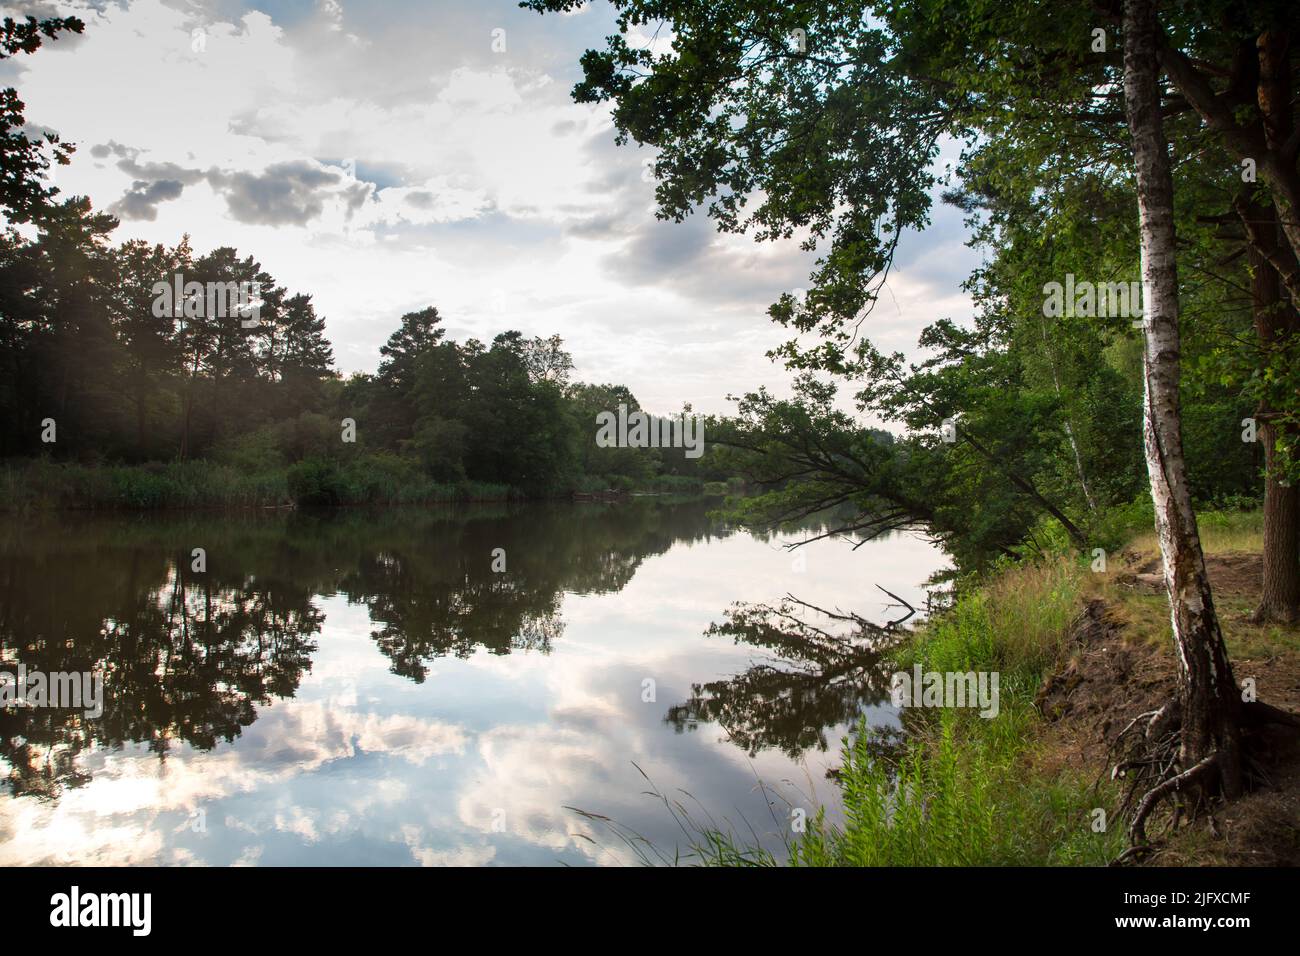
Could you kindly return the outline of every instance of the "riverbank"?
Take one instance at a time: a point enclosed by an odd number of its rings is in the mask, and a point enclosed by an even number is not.
[[[250,470],[222,463],[200,460],[130,465],[90,465],[37,459],[0,465],[0,511],[83,510],[226,509],[373,504],[411,504],[463,501],[500,501],[514,496],[509,486],[471,482],[441,483],[429,481],[396,456],[370,455],[346,461],[304,461],[290,466]]]
[[[992,719],[962,707],[904,708],[901,740],[860,732],[844,746],[839,777],[847,822],[841,827],[827,827],[819,813],[791,840],[787,862],[738,850],[728,841],[702,840],[700,857],[713,864],[788,862],[797,866],[968,865],[1107,865],[1126,848],[1125,821],[1119,812],[1120,782],[1111,780],[1112,742],[1129,720],[1172,696],[1176,669],[1164,591],[1149,587],[1146,574],[1160,565],[1152,536],[1142,534],[1097,572],[1087,559],[1065,554],[1006,568],[961,595],[950,610],[915,629],[889,652],[889,669],[1000,673],[1000,707]],[[1218,611],[1238,682],[1254,677],[1260,698],[1292,712],[1300,711],[1300,628],[1254,624],[1248,619],[1259,597],[1261,534],[1258,512],[1204,515],[1203,538]],[[1217,837],[1202,822],[1167,835],[1146,862],[1161,865],[1296,864],[1300,859],[1300,749],[1294,736],[1279,735],[1269,771],[1275,786],[1253,792],[1217,814]]]
[[[0,511],[205,509],[209,510],[374,505],[401,505],[522,500],[531,497],[568,499],[574,493],[602,492],[612,488],[621,492],[719,496],[733,489],[727,484],[666,475],[635,483],[601,476],[581,476],[567,486],[544,495],[506,484],[472,481],[440,482],[430,479],[415,462],[389,453],[370,453],[343,459],[307,459],[288,465],[253,468],[222,462],[201,460],[124,464],[87,464],[39,459],[11,461],[0,464]]]

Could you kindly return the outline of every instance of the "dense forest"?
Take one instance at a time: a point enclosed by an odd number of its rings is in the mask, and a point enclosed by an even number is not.
[[[1127,526],[1152,521],[1143,444],[1144,328],[1134,317],[1097,310],[1092,292],[1059,314],[1060,289],[1141,280],[1136,190],[1120,78],[1118,27],[1085,4],[975,12],[963,4],[910,4],[880,12],[881,26],[858,21],[858,4],[740,4],[734,32],[722,29],[730,13],[704,14],[685,4],[625,3],[621,26],[668,16],[677,25],[680,56],[660,60],[616,43],[583,59],[589,78],[574,91],[580,101],[612,100],[621,134],[658,148],[658,198],[665,216],[687,216],[702,200],[719,228],[777,238],[803,232],[828,241],[807,295],[782,297],[769,311],[795,337],[773,354],[802,376],[791,400],[758,390],[741,400],[734,421],[754,473],[773,490],[743,506],[752,520],[774,519],[848,501],[865,504],[844,527],[872,531],[922,521],[969,567],[1066,542],[1084,550],[1115,547]],[[1294,304],[1254,242],[1266,239],[1247,210],[1271,211],[1268,194],[1174,90],[1166,132],[1173,140],[1181,309],[1181,428],[1189,494],[1201,506],[1263,500],[1267,456],[1271,490],[1294,527],[1295,426],[1298,398]],[[919,360],[879,351],[870,340],[870,323],[902,232],[928,224],[934,195],[964,212],[986,263],[965,282],[977,310],[971,326],[940,316],[918,336]],[[931,166],[942,138],[965,144],[959,168],[945,178]],[[845,412],[845,400],[890,426],[894,439]],[[1230,64],[1236,40],[1225,39],[1215,62]],[[1249,85],[1259,66],[1246,63],[1236,83]],[[1095,53],[1094,24],[1111,38]],[[1291,528],[1287,554],[1300,542]]]

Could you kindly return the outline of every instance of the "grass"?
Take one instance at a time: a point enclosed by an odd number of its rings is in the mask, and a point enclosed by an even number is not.
[[[100,508],[147,509],[170,507],[253,507],[289,501],[285,472],[247,473],[226,465],[195,461],[148,465],[99,466],[37,460],[7,463],[0,467],[0,508],[16,511],[49,510],[59,508],[93,509]]]
[[[254,471],[224,463],[198,460],[132,465],[93,465],[37,459],[0,465],[0,510],[24,512],[60,509],[94,510],[221,509],[278,507],[295,505],[419,504],[464,501],[498,501],[513,497],[508,486],[467,481],[451,484],[432,481],[411,464],[393,455],[371,454],[347,460],[309,459],[295,464]]]
[[[1244,511],[1231,510],[1209,512],[1198,514],[1197,519],[1203,551],[1207,554],[1241,551],[1261,552],[1263,547],[1263,513],[1259,510]],[[1159,553],[1159,545],[1154,529],[1141,532],[1132,537],[1128,546],[1131,550]]]
[[[907,667],[919,662],[937,670],[997,669],[1003,672],[1004,686],[1008,676],[1030,678],[1037,684],[1046,668],[1056,663],[1065,644],[1067,628],[1078,612],[1085,574],[1076,563],[1063,557],[1005,568],[959,600],[950,613],[939,617],[917,631],[914,638],[895,653],[896,662]]]
[[[1271,623],[1259,624],[1249,620],[1258,603],[1259,594],[1215,587],[1214,600],[1230,658],[1265,657],[1300,654],[1300,630]],[[1150,593],[1117,586],[1113,574],[1098,576],[1090,592],[1113,605],[1125,621],[1130,638],[1143,640],[1161,647],[1170,647],[1172,639],[1167,600],[1163,593]],[[1208,558],[1260,554],[1263,548],[1263,512],[1234,510],[1199,514],[1198,521],[1203,550]],[[1153,531],[1145,531],[1131,538],[1128,549],[1153,558],[1159,555],[1158,541]]]
[[[58,462],[44,458],[0,462],[0,511],[203,509],[227,509],[299,506],[388,505],[507,501],[526,497],[525,492],[507,485],[467,480],[440,482],[429,478],[416,462],[388,452],[368,452],[345,457],[308,457],[294,463],[259,461],[255,454],[229,455],[217,460],[194,460],[122,465]],[[702,493],[703,481],[685,476],[661,475],[636,481],[618,476],[585,476],[577,479],[577,490],[600,491],[610,488],[653,492],[665,495],[696,496]],[[561,488],[542,495],[567,496],[569,490]]]
[[[1090,790],[1092,781],[1063,772],[1051,778],[1026,774],[1039,719],[1033,697],[1045,674],[1065,653],[1067,629],[1079,609],[1085,571],[1074,561],[1063,557],[1005,569],[982,586],[960,597],[950,612],[921,627],[894,655],[893,664],[903,670],[915,664],[934,671],[997,671],[1000,675],[1000,706],[996,718],[982,718],[973,709],[905,709],[906,742],[900,756],[891,760],[865,725],[845,744],[840,779],[846,816],[843,827],[827,826],[821,814],[791,849],[792,866],[1103,865],[1122,849],[1122,834],[1117,827],[1098,834],[1091,829],[1091,810],[1109,801]]]

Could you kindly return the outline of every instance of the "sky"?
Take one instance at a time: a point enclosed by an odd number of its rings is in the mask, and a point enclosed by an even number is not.
[[[71,165],[57,169],[57,185],[121,219],[113,240],[142,239],[174,246],[187,233],[197,255],[223,245],[254,256],[290,293],[309,292],[325,321],[340,372],[375,371],[381,347],[406,312],[435,305],[452,339],[490,339],[506,329],[565,339],[578,380],[624,384],[652,411],[728,412],[728,398],[764,385],[783,395],[790,377],[764,354],[787,337],[765,314],[770,302],[807,286],[812,260],[796,240],[756,243],[750,237],[719,234],[703,213],[678,224],[655,219],[650,149],[616,145],[608,106],[572,102],[580,55],[615,30],[612,7],[599,0],[570,15],[538,15],[509,0],[292,0],[272,2],[125,0],[119,3],[0,3],[3,15],[77,15],[87,23],[83,36],[63,36],[34,54],[0,61],[0,84],[17,86],[30,123],[77,145]],[[940,318],[967,319],[972,307],[959,285],[978,263],[957,210],[936,203],[930,229],[904,237],[884,295],[864,331],[884,350],[912,351],[922,327]]]

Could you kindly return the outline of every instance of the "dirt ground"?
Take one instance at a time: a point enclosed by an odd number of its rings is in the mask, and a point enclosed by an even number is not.
[[[1047,773],[1070,769],[1105,778],[1109,775],[1111,743],[1136,715],[1156,709],[1174,695],[1175,665],[1159,556],[1128,553],[1118,570],[1098,580],[1094,595],[1072,626],[1073,648],[1067,663],[1045,681],[1038,695],[1039,707],[1049,725],[1035,759],[1036,766]],[[1205,818],[1178,831],[1144,862],[1156,865],[1300,865],[1300,731],[1271,726],[1259,732],[1253,743],[1270,781],[1214,813],[1213,828]],[[1246,551],[1207,555],[1207,567],[1236,679],[1255,678],[1259,700],[1300,715],[1300,629],[1253,625],[1248,617],[1259,597],[1260,556]]]

